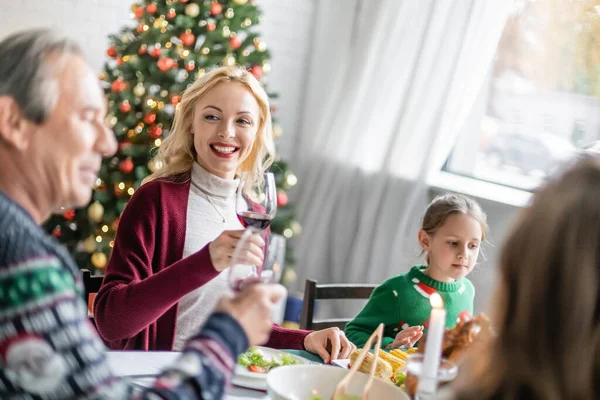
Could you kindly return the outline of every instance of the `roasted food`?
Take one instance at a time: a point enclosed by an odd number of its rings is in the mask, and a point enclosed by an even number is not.
[[[393,376],[393,369],[390,363],[378,357],[376,367],[374,375],[379,378],[387,380],[391,380]],[[370,373],[370,369],[374,358],[372,354],[368,353],[359,367],[359,371],[368,374]],[[350,356],[350,365],[353,365],[362,350],[357,349],[352,352]]]

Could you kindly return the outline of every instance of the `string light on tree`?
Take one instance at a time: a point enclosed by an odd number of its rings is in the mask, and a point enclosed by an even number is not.
[[[106,267],[107,261],[107,255],[101,252],[95,252],[91,257],[91,261],[93,265],[97,268],[102,269]]]
[[[102,204],[100,202],[96,201],[89,206],[87,212],[88,210],[88,218],[93,222],[98,222],[102,221],[103,216],[104,212],[104,208]]]

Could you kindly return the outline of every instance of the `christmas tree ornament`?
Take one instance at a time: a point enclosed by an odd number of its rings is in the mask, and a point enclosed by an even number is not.
[[[195,68],[195,62],[192,60],[187,63],[184,68],[188,71],[190,72],[194,70]]]
[[[155,44],[154,48],[150,51],[150,55],[155,58],[157,58],[160,56],[161,52],[161,47],[159,43]]]
[[[157,63],[158,68],[163,72],[165,72],[174,67],[176,64],[174,60],[168,57],[164,57],[164,58],[159,59]]]
[[[75,210],[71,209],[70,209],[63,212],[63,216],[66,220],[71,221],[73,221],[75,218],[76,214]]]
[[[283,207],[287,205],[288,203],[288,194],[283,191],[278,191],[277,196],[277,206],[279,207]]]
[[[122,57],[117,57],[116,60],[116,65],[118,66],[123,64],[123,62],[124,62]]]
[[[107,125],[111,128],[114,128],[118,121],[116,117],[112,114],[108,114],[110,115],[107,115],[106,120]]]
[[[248,0],[233,0],[234,3],[238,5],[244,5],[246,4]]]
[[[222,5],[217,2],[213,2],[211,6],[210,12],[212,16],[215,16],[221,14],[222,10]]]
[[[250,26],[252,23],[251,19],[249,18],[245,18],[241,25],[242,28],[246,28]]]
[[[127,83],[125,82],[120,78],[116,80],[111,84],[111,90],[116,93],[124,91],[127,87]]]
[[[126,174],[128,174],[132,172],[134,168],[134,164],[131,158],[129,156],[128,158],[122,161],[119,166],[119,170],[123,173]]]
[[[93,203],[87,208],[88,218],[93,222],[99,222],[102,220],[104,212],[104,208],[102,204],[97,201]]]
[[[97,268],[101,269],[105,268],[105,267],[107,263],[107,257],[104,253],[100,252],[95,252],[91,257],[91,261],[93,265]]]
[[[144,118],[144,122],[149,125],[153,124],[155,122],[156,118],[156,114],[154,113],[147,113]]]
[[[192,3],[190,4],[188,4],[185,8],[185,14],[193,18],[197,17],[198,16],[200,12],[200,8],[198,4]]]
[[[242,40],[236,35],[231,37],[230,36],[229,43],[231,48],[235,50],[235,49],[239,48],[242,44]]]
[[[150,3],[146,8],[146,12],[150,14],[152,14],[156,13],[157,9],[157,5],[154,3]]]
[[[262,78],[263,74],[263,69],[262,67],[258,65],[253,65],[249,70],[256,78],[260,80]]]
[[[152,125],[148,130],[148,134],[152,139],[156,139],[161,137],[163,132],[161,127],[160,127],[157,125]]]
[[[144,26],[146,26],[141,24],[137,26],[136,31],[138,33],[143,33],[144,31]]]
[[[234,17],[234,12],[232,8],[228,8],[224,15],[225,15],[226,18],[231,19]]]
[[[115,47],[114,46],[110,46],[107,51],[107,55],[112,58],[115,58],[117,55],[117,51]]]
[[[223,64],[228,66],[232,66],[236,64],[236,59],[230,54],[228,54],[223,60]]]
[[[258,41],[258,43],[255,43],[255,47],[257,50],[262,52],[266,51],[267,47],[266,43],[262,41]]]
[[[179,0],[179,2],[183,4],[188,3],[189,0]]]
[[[119,144],[119,151],[123,152],[131,148],[134,145],[130,142],[122,142],[120,143]]]
[[[74,232],[75,231],[77,231],[77,227],[78,228],[76,223],[74,222],[72,222],[68,225],[70,230]]]
[[[94,236],[88,236],[82,243],[82,247],[85,252],[90,254],[95,252],[97,248],[96,246],[96,242]]]
[[[142,18],[144,14],[144,7],[138,7],[134,10],[134,14],[135,16],[138,20]]]
[[[222,30],[222,35],[225,39],[226,38],[230,37],[231,33],[229,26],[224,26]]]
[[[62,231],[60,226],[57,226],[53,229],[52,234],[55,238],[60,238],[62,235]]]
[[[216,24],[212,22],[208,23],[206,27],[207,31],[214,31],[216,28]]]
[[[130,110],[131,112],[131,105],[128,100],[124,100],[119,106],[119,110],[123,113],[128,113]]]
[[[134,87],[133,92],[135,96],[140,97],[144,96],[145,92],[145,88],[143,84],[143,83],[140,82]]]
[[[182,33],[179,37],[182,43],[186,46],[192,46],[195,42],[195,37],[191,32],[191,30],[186,30],[186,32]]]
[[[291,187],[295,186],[297,183],[297,178],[293,173],[289,173],[286,177],[286,183]]]
[[[175,9],[171,9],[167,12],[166,17],[167,19],[171,19],[175,18],[176,14],[176,13]]]
[[[179,95],[173,95],[170,101],[173,106],[176,106],[181,100],[181,96]]]
[[[101,72],[98,76],[99,80],[104,81],[106,81],[108,78],[106,72],[102,71],[104,72]]]

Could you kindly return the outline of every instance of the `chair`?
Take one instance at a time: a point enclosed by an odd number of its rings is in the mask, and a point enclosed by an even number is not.
[[[81,269],[80,272],[83,281],[84,289],[84,298],[87,304],[88,310],[88,317],[93,320],[93,306],[95,297],[101,286],[103,281],[103,276],[99,275],[92,275],[90,270],[85,269]]]
[[[317,284],[315,280],[306,279],[304,298],[302,310],[300,318],[300,328],[310,330],[319,330],[333,327],[337,327],[343,329],[350,320],[349,318],[335,318],[319,320],[313,320],[315,304],[315,300],[352,299],[368,299],[377,285],[373,284]]]

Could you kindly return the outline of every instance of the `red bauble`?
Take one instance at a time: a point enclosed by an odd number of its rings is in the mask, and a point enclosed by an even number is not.
[[[75,217],[76,213],[75,210],[71,209],[68,209],[70,210],[66,210],[63,214],[63,216],[66,220],[70,221],[73,221]]]
[[[130,157],[124,160],[119,164],[119,168],[122,173],[128,174],[132,172],[134,168],[134,164]]]
[[[150,114],[146,114],[144,118],[144,122],[149,125],[153,124],[155,122],[156,118],[156,114],[154,113],[148,113]]]
[[[172,19],[175,18],[176,14],[177,13],[173,10],[171,10],[166,14],[166,18],[168,19]]]
[[[62,232],[60,228],[61,227],[57,227],[53,229],[52,234],[54,237],[58,238],[62,236]]]
[[[258,79],[259,79],[263,76],[264,72],[262,66],[256,65],[254,66],[253,66],[248,70]]]
[[[161,48],[159,47],[155,47],[150,53],[151,56],[157,58],[160,56],[161,52]]]
[[[135,11],[134,12],[135,17],[138,19],[139,19],[143,16],[144,12],[144,8],[142,7],[137,7]]]
[[[174,67],[176,64],[174,60],[168,57],[164,57],[166,58],[161,58],[157,63],[158,68],[163,72],[165,72]]]
[[[138,25],[136,29],[137,32],[140,33],[144,32],[144,30],[143,25]]]
[[[174,107],[175,106],[181,101],[181,96],[177,95],[175,95],[171,97],[171,103]]]
[[[146,11],[151,14],[152,14],[156,13],[157,9],[157,5],[155,3],[151,3],[146,7]]]
[[[119,65],[123,64],[123,58],[121,57],[117,57],[116,62],[117,65]]]
[[[180,3],[184,4],[188,2],[190,0],[179,0]]]
[[[206,27],[207,31],[214,31],[216,28],[216,24],[214,23],[208,23]]]
[[[114,46],[110,46],[107,51],[107,55],[112,58],[116,57],[117,55],[117,51],[115,47]]]
[[[195,42],[195,36],[190,32],[183,32],[179,37],[182,42],[185,46],[192,46]]]
[[[126,100],[119,105],[119,110],[123,113],[128,113],[130,110],[131,112],[131,107],[130,103]]]
[[[138,52],[139,55],[143,55],[147,53],[147,45],[143,44],[142,44],[139,49]]]
[[[213,2],[211,6],[211,15],[215,16],[221,13],[222,11],[222,5],[217,2]]]
[[[153,125],[148,129],[148,133],[151,138],[154,139],[160,138],[162,135],[162,130],[159,126],[155,125]]]
[[[283,207],[287,205],[288,203],[288,194],[283,191],[279,191],[277,194],[277,203],[278,207]]]
[[[185,65],[185,69],[190,72],[194,70],[195,66],[195,62],[194,61],[190,61]]]
[[[114,92],[120,92],[124,91],[127,87],[127,83],[125,82],[121,79],[116,79],[111,85],[111,90]]]
[[[234,36],[229,39],[229,43],[232,49],[236,49],[238,48],[242,45],[242,41],[237,35],[235,36]]]

